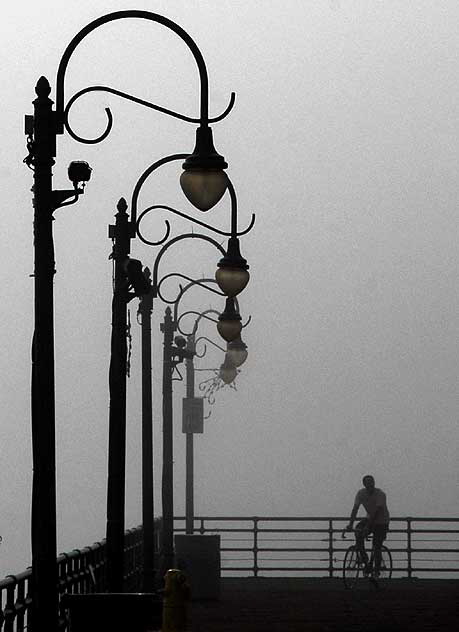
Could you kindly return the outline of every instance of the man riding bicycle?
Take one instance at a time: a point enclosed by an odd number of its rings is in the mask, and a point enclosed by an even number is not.
[[[380,489],[375,487],[375,482],[374,477],[370,475],[365,475],[362,480],[364,487],[357,492],[351,514],[349,523],[346,528],[346,531],[352,531],[354,522],[361,504],[367,512],[367,517],[359,522],[356,526],[355,530],[356,546],[365,565],[365,574],[368,575],[372,570],[368,565],[368,556],[365,550],[365,539],[367,535],[373,533],[374,559],[374,577],[379,576],[381,561],[381,548],[383,543],[386,538],[389,526],[390,517],[386,502],[386,494]]]

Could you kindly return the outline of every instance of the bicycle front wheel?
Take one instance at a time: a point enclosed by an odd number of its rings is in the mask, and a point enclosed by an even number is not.
[[[360,569],[359,560],[359,556],[355,546],[350,546],[346,552],[343,564],[343,576],[344,584],[346,588],[351,589],[355,586],[359,575]]]
[[[390,551],[386,546],[382,546],[381,551],[381,556],[380,579],[390,579],[392,574],[392,557]]]

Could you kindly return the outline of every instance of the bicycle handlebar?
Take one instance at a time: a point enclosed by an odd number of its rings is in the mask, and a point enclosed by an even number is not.
[[[346,533],[351,533],[350,530],[349,532],[346,528],[342,531],[341,535],[341,539],[346,539]],[[367,534],[365,537],[365,540],[370,541],[371,539],[371,534]],[[355,534],[355,529],[353,529],[352,532],[354,534]]]

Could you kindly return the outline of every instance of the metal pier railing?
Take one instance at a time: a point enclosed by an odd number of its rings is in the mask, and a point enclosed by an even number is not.
[[[340,576],[345,549],[352,543],[352,536],[343,541],[340,535],[348,521],[348,517],[311,517],[225,516],[221,517],[199,516],[194,519],[194,534],[219,534],[221,539],[221,569],[223,576],[336,577]],[[395,577],[420,578],[459,578],[459,518],[431,517],[397,517],[391,519],[390,531],[386,543],[392,553]],[[106,591],[106,555],[105,540],[87,547],[62,554],[57,558],[59,594],[81,594]],[[32,574],[30,569],[15,575],[9,575],[0,582],[0,632],[24,632],[27,628],[28,614],[33,597]],[[139,592],[142,573],[142,554],[143,536],[141,526],[125,532],[125,590]],[[185,518],[177,517],[174,521],[175,533],[185,533]],[[66,630],[68,621],[62,608],[60,622],[60,630]],[[159,540],[160,520],[156,529],[156,551]]]
[[[221,517],[201,516],[194,519],[194,534],[219,534],[221,538],[221,571],[226,576],[293,576],[297,575],[334,577],[341,573],[344,553],[352,541],[352,534],[344,542],[340,535],[348,522],[349,517],[286,517],[248,516],[241,517],[227,516]],[[396,517],[391,519],[390,528],[386,542],[392,553],[395,577],[457,577],[459,573],[459,518],[427,517]],[[185,532],[185,518],[175,518],[175,532]]]

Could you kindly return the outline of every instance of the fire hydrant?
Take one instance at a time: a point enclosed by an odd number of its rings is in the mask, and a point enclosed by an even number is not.
[[[163,596],[163,609],[162,632],[184,632],[186,627],[187,603],[190,598],[190,587],[185,574],[180,569],[169,569],[165,575],[165,586]]]

